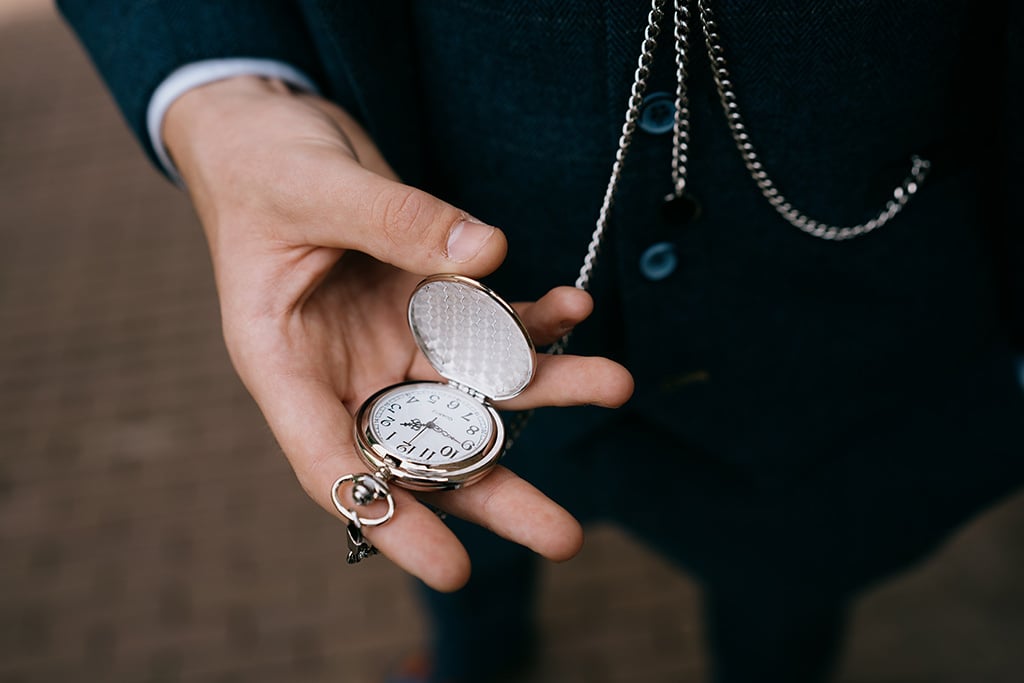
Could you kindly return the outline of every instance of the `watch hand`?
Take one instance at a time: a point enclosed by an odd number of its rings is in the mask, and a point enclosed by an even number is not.
[[[434,420],[425,424],[421,422],[418,418],[415,418],[409,422],[399,424],[402,426],[411,427],[418,430],[416,434],[405,442],[410,444],[424,432],[429,427]]]
[[[433,424],[434,420],[432,420],[427,426],[453,441],[461,445],[461,442],[455,437],[440,427],[435,424]]]
[[[429,422],[422,425],[422,426],[415,436],[408,440],[410,444],[417,438],[425,432],[432,424],[435,418]]]

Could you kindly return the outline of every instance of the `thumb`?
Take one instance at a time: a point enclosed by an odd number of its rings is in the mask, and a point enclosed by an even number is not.
[[[322,196],[330,197],[331,206],[320,212],[318,218],[307,222],[309,243],[327,247],[358,250],[403,270],[423,275],[441,272],[454,272],[479,277],[494,271],[506,256],[507,242],[502,232],[473,218],[466,213],[426,192],[384,177],[362,167],[346,163]]]

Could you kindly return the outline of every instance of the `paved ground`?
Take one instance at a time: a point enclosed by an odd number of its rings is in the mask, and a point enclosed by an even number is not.
[[[70,34],[38,0],[1,0],[0,5],[0,683],[59,681],[322,681],[372,683],[383,666],[425,638],[409,584],[385,560],[344,568],[342,528],[303,497],[255,408],[231,370],[220,339],[213,287],[200,233],[184,198],[147,167]],[[1009,683],[1024,678],[1024,498],[1016,498],[972,525],[932,562],[869,596],[859,610],[842,676],[843,683]],[[595,529],[580,558],[545,572],[542,626],[545,637],[538,683],[697,682],[704,673],[693,583],[613,529]]]

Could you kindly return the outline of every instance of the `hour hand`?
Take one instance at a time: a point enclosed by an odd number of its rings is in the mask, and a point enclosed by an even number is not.
[[[426,428],[431,427],[435,418],[425,424],[421,422],[418,418],[414,418],[410,422],[404,423],[400,423],[401,426],[407,426],[417,430],[416,434],[410,439],[408,439],[407,443],[411,443],[422,434],[426,431]]]

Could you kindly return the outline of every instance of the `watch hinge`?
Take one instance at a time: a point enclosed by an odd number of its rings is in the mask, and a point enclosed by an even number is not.
[[[484,402],[487,398],[484,394],[473,388],[453,380],[448,380],[449,387],[450,386],[468,394],[480,402]]]

